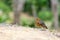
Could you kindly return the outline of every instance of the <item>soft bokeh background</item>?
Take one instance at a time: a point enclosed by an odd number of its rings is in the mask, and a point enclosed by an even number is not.
[[[33,4],[35,6],[36,9],[36,13],[39,18],[42,19],[45,23],[47,25],[48,28],[55,28],[53,27],[54,24],[53,23],[54,20],[53,20],[53,13],[52,14],[51,1],[50,0],[26,0],[25,3],[24,3],[23,12],[20,13],[20,22],[22,26],[29,26],[29,27],[34,27],[34,16],[33,16],[33,12],[34,10],[32,10],[31,6]],[[0,0],[0,23],[8,23],[9,24],[12,23],[14,20],[13,20],[14,19],[14,16],[13,16],[14,14],[13,15],[14,11],[13,11],[13,1],[12,0]],[[59,24],[60,24],[60,7],[58,9]],[[60,0],[59,0],[59,2],[58,1],[59,5],[58,6],[60,6]],[[59,25],[60,26],[60,25]]]

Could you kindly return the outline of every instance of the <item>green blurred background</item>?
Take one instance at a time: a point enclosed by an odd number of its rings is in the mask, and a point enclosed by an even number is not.
[[[23,12],[22,12],[23,14],[22,14],[23,16],[21,16],[21,19],[20,21],[22,26],[23,25],[23,26],[30,26],[30,27],[34,27],[34,19],[32,14],[32,8],[31,8],[32,3],[35,5],[36,8],[37,16],[41,19],[46,23],[46,25],[51,27],[53,25],[53,15],[51,10],[51,1],[50,0],[26,0],[25,4],[24,4],[24,9],[23,9]],[[13,5],[12,5],[12,0],[0,0],[0,23],[12,23],[13,22]],[[59,24],[60,24],[60,6],[58,10],[59,10]],[[27,12],[30,16],[25,15]],[[59,3],[60,3],[60,0],[59,0]],[[25,15],[25,16],[24,16]]]

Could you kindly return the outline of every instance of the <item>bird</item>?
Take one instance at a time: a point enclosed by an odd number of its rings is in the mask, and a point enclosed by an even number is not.
[[[43,28],[48,29],[44,22],[39,18],[35,18],[35,27],[38,28]]]

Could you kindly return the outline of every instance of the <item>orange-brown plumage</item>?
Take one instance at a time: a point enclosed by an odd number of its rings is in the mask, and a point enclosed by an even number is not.
[[[45,25],[43,21],[38,18],[36,18],[35,21],[35,27],[40,28],[44,28],[48,29],[46,25]]]

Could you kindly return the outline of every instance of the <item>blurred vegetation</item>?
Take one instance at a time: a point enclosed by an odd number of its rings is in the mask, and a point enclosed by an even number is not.
[[[20,20],[21,22],[22,27],[23,26],[27,26],[34,27],[34,19],[33,18],[25,17],[25,16],[20,18],[22,19]]]
[[[48,10],[43,10],[45,9],[41,10],[38,14],[38,17],[42,19],[43,20],[49,21],[47,20],[51,21],[53,19],[52,12]]]
[[[52,21],[53,20],[53,15],[51,11],[51,3],[50,0],[26,0],[25,5],[24,5],[24,10],[23,10],[24,12],[29,12],[30,15],[32,15],[32,8],[31,8],[32,2],[35,6],[36,7],[36,11],[39,18],[41,18],[42,20],[44,20],[44,21]],[[10,21],[11,19],[9,18],[9,12],[11,12],[12,11],[12,0],[0,0],[0,11],[4,12],[2,13],[3,15],[0,15],[0,23],[5,22],[6,20],[9,20]],[[22,18],[21,21],[23,26],[31,26],[31,27],[34,26],[34,20],[33,19],[32,20],[31,19],[27,19],[27,18]],[[59,22],[60,22],[60,13],[59,13]],[[59,0],[60,1],[60,0]],[[9,19],[10,19],[10,20]]]

